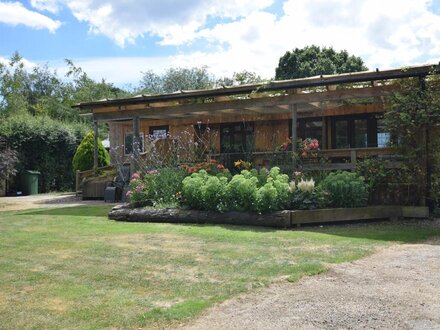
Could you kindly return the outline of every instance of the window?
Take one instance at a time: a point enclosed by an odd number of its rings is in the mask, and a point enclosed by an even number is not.
[[[334,123],[334,147],[337,149],[346,148],[350,148],[349,127],[349,120],[345,119],[336,119]]]
[[[125,155],[129,155],[133,153],[133,132],[126,132],[124,138],[124,153]],[[143,152],[144,150],[144,136],[143,132],[140,132],[139,137],[140,146],[139,147],[140,152]]]
[[[221,153],[238,153],[250,151],[254,148],[254,125],[251,121],[250,123],[237,123],[225,124],[221,125],[220,130],[220,135]]]
[[[169,130],[169,126],[152,126],[154,127],[150,127],[149,132],[150,138],[155,139],[166,139],[168,135]]]
[[[366,119],[355,119],[354,122],[354,147],[357,148],[363,148],[368,147],[368,120]]]
[[[304,139],[308,138],[317,139],[321,144],[322,136],[322,118],[301,118],[297,120],[297,134],[298,138]],[[292,134],[291,120],[289,120],[289,135],[291,138]]]
[[[356,116],[340,116],[332,118],[332,148],[338,149],[349,148],[383,147],[386,147],[390,141],[390,134],[385,131],[385,127],[381,118],[376,115],[360,115]]]
[[[386,147],[390,146],[391,142],[391,134],[385,130],[385,126],[383,118],[377,118],[377,146],[380,147]]]

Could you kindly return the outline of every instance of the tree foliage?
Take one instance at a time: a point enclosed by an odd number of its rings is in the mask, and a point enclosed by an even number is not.
[[[154,94],[171,93],[182,90],[189,90],[208,89],[220,86],[231,86],[260,83],[266,81],[254,72],[244,70],[239,72],[235,72],[231,77],[225,77],[217,79],[210,73],[208,71],[206,65],[199,68],[195,67],[191,68],[170,68],[162,75],[157,74],[151,70],[143,72],[143,76],[140,82],[140,92],[144,94]]]
[[[217,80],[216,85],[225,86],[233,86],[251,84],[256,84],[264,82],[266,80],[254,72],[244,70],[239,72],[235,72],[232,77],[224,77],[220,79]]]
[[[159,75],[150,70],[150,71],[143,72],[143,76],[140,82],[140,88],[142,93],[149,94],[153,94],[172,93],[181,90],[187,90],[208,89],[213,87],[215,83],[214,76],[209,73],[206,66],[199,67],[185,68],[169,68],[163,75]]]
[[[275,72],[275,80],[293,79],[328,74],[333,74],[363,71],[368,69],[361,58],[350,54],[345,50],[338,52],[331,47],[327,48],[327,47],[320,48],[319,46],[313,45],[301,49],[297,48],[291,51],[288,51],[280,58],[278,66]]]
[[[18,172],[25,170],[36,170],[41,172],[39,183],[39,191],[44,192],[59,190],[71,190],[74,180],[72,168],[72,159],[78,144],[88,129],[87,125],[80,123],[64,123],[45,116],[33,116],[27,113],[23,114],[11,116],[0,121],[0,135],[6,139],[11,149],[17,151],[19,161],[15,168]]]
[[[440,207],[440,153],[438,146],[440,131],[440,74],[435,74],[422,78],[410,78],[397,81],[398,91],[388,98],[388,107],[384,117],[386,126],[397,143],[401,154],[405,157],[406,161],[399,173],[408,173],[405,177],[406,183],[412,183],[418,187],[420,196],[426,196],[427,191],[433,199],[436,206]],[[427,182],[429,191],[425,190],[425,185],[421,183]]]
[[[84,171],[88,170],[93,169],[94,161],[94,133],[90,132],[84,138],[79,145],[76,151],[72,161],[74,171]],[[98,167],[108,166],[110,162],[110,158],[108,153],[104,147],[100,139],[98,137]]]
[[[18,156],[17,152],[9,147],[6,142],[6,139],[0,136],[0,186],[2,185],[2,181],[16,174],[15,166],[18,161]]]

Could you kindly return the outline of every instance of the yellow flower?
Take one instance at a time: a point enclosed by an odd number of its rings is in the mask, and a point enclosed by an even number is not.
[[[239,167],[241,165],[242,161],[240,160],[235,162],[234,161],[234,166]]]

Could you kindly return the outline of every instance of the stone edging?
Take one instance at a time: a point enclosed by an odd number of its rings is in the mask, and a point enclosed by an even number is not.
[[[209,211],[204,211],[166,208],[162,209],[146,208],[137,208],[133,209],[126,205],[120,205],[113,208],[108,215],[109,219],[118,221],[137,222],[174,223],[217,224],[247,225],[280,228],[289,228],[297,226],[307,223],[320,223],[342,221],[383,219],[385,218],[394,219],[402,217],[421,218],[425,218],[429,216],[429,211],[427,207],[385,206],[375,206],[356,208],[344,208],[309,210],[296,210],[292,211],[286,210],[275,212],[268,214],[259,214],[233,211],[224,213],[220,213]]]

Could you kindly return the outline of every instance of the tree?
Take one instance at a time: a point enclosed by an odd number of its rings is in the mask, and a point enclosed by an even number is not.
[[[256,84],[266,81],[262,78],[256,73],[250,71],[245,70],[238,72],[234,72],[232,78],[226,77],[217,80],[216,85],[225,86],[233,86],[249,84]]]
[[[74,171],[78,170],[83,171],[89,170],[93,168],[94,158],[94,133],[90,132],[86,136],[81,142],[77,149],[72,162]],[[108,153],[105,149],[100,139],[98,139],[98,167],[108,166],[110,162],[110,158]]]
[[[7,179],[11,176],[14,176],[16,173],[16,169],[15,167],[18,161],[17,152],[9,147],[6,142],[6,139],[0,136],[0,186],[2,183],[2,181]]]
[[[199,68],[195,67],[191,68],[169,68],[163,75],[159,75],[151,71],[143,72],[143,76],[140,82],[140,88],[142,93],[149,94],[155,94],[172,93],[181,90],[187,90],[208,89],[213,87],[215,83],[214,77],[209,73],[206,66],[203,66]]]
[[[333,74],[355,72],[368,70],[361,58],[350,54],[345,50],[337,52],[331,47],[329,48],[323,47],[322,50],[319,46],[313,45],[300,49],[296,48],[292,51],[288,51],[280,58],[278,66],[275,72],[275,80],[293,79],[328,74]]]

